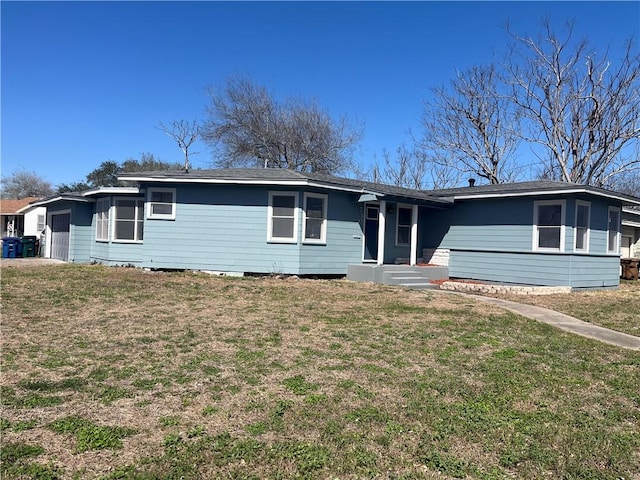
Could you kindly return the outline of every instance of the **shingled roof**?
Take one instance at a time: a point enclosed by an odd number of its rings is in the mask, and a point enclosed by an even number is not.
[[[274,183],[296,185],[305,185],[325,187],[384,196],[391,196],[444,204],[453,203],[449,199],[437,197],[430,192],[364,181],[314,173],[305,173],[284,169],[270,168],[264,169],[246,168],[244,169],[223,169],[180,171],[160,171],[125,173],[118,176],[119,179],[127,181],[156,181],[190,183],[226,183],[249,184],[263,184]]]
[[[26,197],[21,199],[4,199],[0,200],[0,210],[2,215],[15,215],[20,210],[24,207],[33,202],[39,199],[38,197]]]
[[[495,197],[526,196],[549,194],[574,193],[587,193],[599,196],[614,198],[622,201],[626,205],[640,205],[640,198],[597,187],[575,183],[545,180],[539,180],[537,181],[532,181],[486,185],[473,186],[434,190],[428,191],[433,195],[441,197],[448,197],[456,200],[465,199]]]

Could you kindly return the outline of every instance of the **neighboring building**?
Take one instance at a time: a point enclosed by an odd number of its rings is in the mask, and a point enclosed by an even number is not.
[[[25,234],[25,221],[24,214],[20,211],[32,202],[37,201],[39,197],[28,197],[21,199],[4,199],[0,200],[0,219],[1,237],[18,237]]]
[[[451,277],[534,285],[559,285],[577,288],[613,287],[618,286],[622,207],[640,206],[640,198],[582,185],[545,181],[469,187],[434,191],[421,191],[349,179],[277,169],[224,169],[183,172],[146,172],[125,174],[119,177],[138,186],[101,188],[78,194],[68,194],[33,204],[47,207],[45,256],[81,263],[91,262],[159,269],[188,269],[232,273],[277,273],[303,275],[346,275],[350,268],[365,265],[373,268],[400,263],[434,263],[447,266]]]
[[[640,258],[640,208],[635,208],[627,207],[622,209],[622,221],[621,244],[621,258]]]

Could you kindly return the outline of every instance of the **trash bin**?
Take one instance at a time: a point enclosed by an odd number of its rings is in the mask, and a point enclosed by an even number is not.
[[[22,254],[20,238],[16,237],[2,237],[2,258],[17,258]]]
[[[632,258],[627,258],[625,259],[621,259],[622,273],[622,278],[628,280],[639,280],[639,269],[640,259]]]
[[[29,257],[35,257],[36,253],[36,236],[24,236],[20,238],[22,247],[22,257],[26,258]]]

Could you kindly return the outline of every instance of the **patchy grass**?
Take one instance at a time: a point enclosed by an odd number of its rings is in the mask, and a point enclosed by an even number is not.
[[[220,278],[188,273],[148,273],[135,269],[58,265],[2,270],[2,364],[1,391],[2,478],[147,479],[194,478],[307,478],[498,479],[519,478],[628,479],[640,477],[640,355],[559,331],[469,299],[432,292],[417,292],[376,285],[331,281]],[[584,292],[578,296],[609,292]]]
[[[533,296],[513,295],[500,297],[518,302],[541,306],[564,313],[594,324],[640,337],[640,281],[621,281],[620,288],[616,290],[594,290],[564,294],[560,294]]]

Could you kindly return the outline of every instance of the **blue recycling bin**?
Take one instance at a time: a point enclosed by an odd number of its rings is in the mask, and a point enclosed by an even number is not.
[[[21,243],[20,238],[16,237],[2,237],[2,258],[16,258],[22,255]]]

